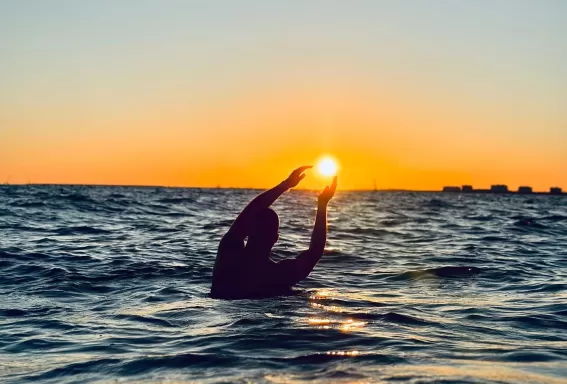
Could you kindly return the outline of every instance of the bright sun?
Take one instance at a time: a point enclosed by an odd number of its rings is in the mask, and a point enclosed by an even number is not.
[[[329,177],[332,176],[336,175],[338,168],[337,162],[332,158],[328,156],[325,156],[318,161],[316,168],[317,172],[321,175]]]

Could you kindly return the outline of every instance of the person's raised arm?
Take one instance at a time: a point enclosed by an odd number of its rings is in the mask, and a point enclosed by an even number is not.
[[[280,263],[285,280],[289,281],[293,284],[307,277],[321,258],[323,254],[326,242],[327,232],[327,207],[330,200],[334,195],[337,185],[337,177],[335,176],[331,185],[325,188],[318,198],[318,205],[315,223],[311,238],[310,246],[308,250],[303,252],[295,259],[289,259],[281,261]]]
[[[227,234],[229,236],[240,240],[244,240],[251,230],[256,213],[262,209],[270,207],[281,195],[289,189],[295,187],[306,176],[303,172],[312,166],[303,166],[294,170],[287,179],[276,186],[255,197],[239,215],[232,225]]]

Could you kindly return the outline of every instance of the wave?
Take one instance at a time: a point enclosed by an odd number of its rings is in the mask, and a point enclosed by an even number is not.
[[[55,229],[54,232],[59,235],[65,236],[70,235],[93,235],[112,234],[112,231],[102,229],[89,226],[74,226],[70,227],[63,227]]]
[[[286,363],[303,364],[321,364],[329,362],[345,360],[353,361],[354,360],[360,363],[396,364],[406,363],[408,360],[402,357],[390,354],[371,352],[360,353],[359,351],[339,350],[335,350],[327,352],[301,355],[294,357],[288,358],[270,359],[270,361]],[[351,375],[347,376],[352,379]]]
[[[539,351],[515,351],[501,354],[497,359],[501,361],[514,362],[523,362],[534,363],[539,362],[562,361],[566,359],[567,354],[560,355],[555,353]]]
[[[378,315],[375,317],[381,320],[398,324],[419,325],[430,325],[435,323],[421,319],[417,317],[406,315],[394,312],[389,312],[385,314]]]
[[[393,277],[393,279],[403,280],[407,280],[431,277],[456,278],[466,277],[470,277],[479,275],[483,270],[480,268],[472,266],[446,266],[442,267],[410,271],[404,272]]]
[[[455,205],[452,204],[444,200],[434,198],[424,202],[423,205],[424,207],[435,208],[455,208]]]
[[[567,215],[560,215],[556,214],[558,215],[550,215],[541,217],[539,220],[545,220],[555,222],[560,222],[567,221]]]
[[[544,225],[539,223],[536,219],[530,218],[521,218],[514,223],[515,226],[525,228],[529,227],[530,228],[542,229],[547,227]]]
[[[192,204],[196,201],[192,198],[187,197],[183,197],[181,198],[164,198],[157,200],[159,203],[170,204]]]

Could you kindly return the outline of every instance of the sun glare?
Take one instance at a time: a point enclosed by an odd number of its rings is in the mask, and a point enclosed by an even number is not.
[[[328,177],[336,175],[338,168],[337,162],[332,158],[328,156],[321,158],[318,162],[316,167],[317,171],[320,175]]]

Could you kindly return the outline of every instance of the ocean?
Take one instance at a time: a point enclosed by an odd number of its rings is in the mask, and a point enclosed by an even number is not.
[[[129,187],[0,185],[0,383],[158,383],[256,383],[318,382],[323,383],[567,383],[567,196],[418,193],[414,192],[338,192],[330,204],[327,251],[310,276],[295,288],[295,295],[257,300],[218,300],[210,298],[209,291],[218,242],[238,213],[259,190]],[[290,191],[273,206],[281,218],[280,240],[274,249],[274,259],[290,258],[307,248],[315,214],[316,192]]]

